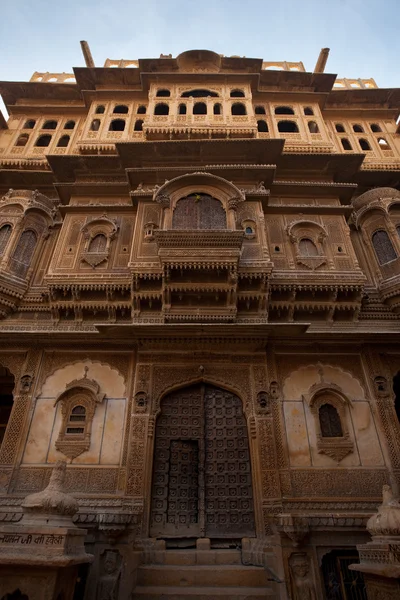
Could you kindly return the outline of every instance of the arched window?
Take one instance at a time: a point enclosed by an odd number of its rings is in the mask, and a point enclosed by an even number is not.
[[[171,95],[170,90],[166,89],[161,89],[157,91],[156,96],[159,97],[170,97]]]
[[[154,111],[154,115],[164,115],[164,116],[169,114],[169,106],[166,104],[157,104]]]
[[[241,98],[245,97],[245,93],[241,90],[232,90],[230,93],[230,97],[235,97],[233,98],[241,97]]]
[[[319,133],[319,129],[317,123],[313,121],[309,121],[308,124],[308,126],[310,133],[314,134]]]
[[[400,226],[399,224],[396,228],[397,233],[400,238]]]
[[[31,230],[25,230],[21,235],[11,260],[11,270],[17,275],[22,278],[25,277],[32,259],[37,241],[37,235]]]
[[[372,239],[373,246],[378,259],[379,264],[382,265],[395,260],[397,256],[391,241],[386,231],[384,230],[378,230],[373,234]]]
[[[192,97],[196,98],[211,97],[218,97],[218,93],[205,89],[195,89],[193,90],[187,91],[181,94],[181,97],[184,98]]]
[[[339,415],[337,409],[331,404],[327,403],[322,405],[319,409],[319,419],[321,434],[322,438],[331,437],[343,437],[343,432],[341,423]]]
[[[390,149],[390,147],[388,143],[385,138],[381,137],[379,139],[378,137],[378,142],[382,149]]]
[[[353,131],[357,133],[361,133],[365,131],[364,130],[363,127],[359,124],[353,124]]]
[[[143,120],[136,120],[134,127],[134,131],[142,131],[143,129]]]
[[[65,135],[61,137],[58,142],[57,147],[67,147],[69,143],[70,139],[70,137],[69,135]]]
[[[182,115],[186,115],[187,113],[187,108],[186,104],[180,104],[178,110],[178,114]]]
[[[304,115],[308,116],[312,116],[314,115],[314,111],[313,110],[311,107],[305,107],[304,110]]]
[[[26,121],[23,128],[26,129],[33,129],[35,127],[36,121],[31,119]]]
[[[8,593],[4,596],[3,596],[1,600],[29,600],[29,597],[21,592],[19,588],[12,593]]]
[[[336,123],[335,126],[336,131],[339,132],[345,132],[345,129],[343,125],[338,123]]]
[[[262,106],[256,106],[255,109],[255,114],[260,115],[265,115],[266,113],[266,111],[264,107]]]
[[[352,147],[348,139],[344,138],[341,139],[342,146],[344,150],[352,150]]]
[[[268,132],[268,126],[266,122],[267,121],[262,120],[258,120],[257,123],[258,132]]]
[[[65,124],[64,129],[71,130],[75,128],[75,122],[74,120],[70,120]]]
[[[359,141],[359,144],[362,150],[367,151],[371,151],[371,148],[369,142],[365,139],[361,138],[357,141]]]
[[[36,147],[46,147],[50,144],[52,136],[50,135],[41,135],[43,136],[39,136],[35,144]]]
[[[140,105],[137,110],[137,114],[146,114],[146,106],[142,105]]]
[[[26,146],[27,143],[29,139],[29,134],[25,133],[21,134],[20,134],[15,144],[15,146],[22,147]]]
[[[276,115],[294,115],[295,113],[293,108],[286,106],[277,106],[274,111]]]
[[[95,113],[98,114],[104,114],[105,112],[105,106],[103,105],[98,105],[96,108]]]
[[[200,193],[194,193],[186,197],[182,198],[177,202],[173,215],[172,228],[181,230],[186,229],[226,229],[226,215],[223,207],[220,201],[208,195]]]
[[[125,127],[125,120],[121,119],[116,119],[111,122],[109,127],[109,131],[124,131]]]
[[[105,235],[103,234],[97,234],[90,242],[88,250],[90,252],[97,252],[97,253],[106,251],[107,243],[107,239]]]
[[[374,123],[370,125],[370,127],[371,131],[377,133],[375,132],[380,132],[382,131],[381,127],[377,124]]]
[[[393,379],[393,390],[395,394],[395,410],[397,418],[400,424],[400,371]]]
[[[85,406],[77,405],[72,408],[68,417],[65,433],[67,435],[85,435],[86,421],[87,416]]]
[[[129,111],[128,106],[124,105],[117,105],[114,107],[113,114],[128,114]]]
[[[193,114],[196,115],[206,115],[207,113],[207,105],[203,102],[198,102],[194,104],[193,109]]]
[[[312,240],[308,238],[304,238],[300,240],[299,245],[299,252],[301,256],[309,257],[310,256],[318,256],[318,250],[316,246]]]
[[[236,103],[232,105],[231,110],[231,114],[235,116],[245,115],[247,114],[245,105],[241,103]]]
[[[57,128],[57,121],[53,120],[50,120],[45,122],[42,128],[43,129],[53,130]]]
[[[216,115],[221,115],[222,113],[222,105],[218,103],[215,103],[213,107],[213,114]]]
[[[299,131],[297,124],[293,121],[279,121],[278,126],[278,130],[279,132],[288,133],[295,133]]]
[[[11,236],[12,228],[10,224],[4,224],[0,229],[0,256],[2,256],[3,255],[8,243],[10,236]]]
[[[90,129],[92,131],[98,131],[100,127],[100,120],[98,119],[94,119],[91,124]]]

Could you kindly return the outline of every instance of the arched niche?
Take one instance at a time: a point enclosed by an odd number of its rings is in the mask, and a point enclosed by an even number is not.
[[[317,363],[305,365],[291,372],[286,378],[283,383],[283,396],[284,400],[289,400],[298,399],[302,397],[308,397],[313,386],[322,385],[330,387],[330,384],[336,385],[343,393],[347,397],[357,401],[366,399],[365,392],[359,380],[351,373],[344,370],[340,367],[328,364]]]
[[[192,194],[203,194],[208,195],[220,201],[226,213],[226,218],[227,228],[232,230],[236,228],[236,219],[235,212],[239,203],[244,201],[245,197],[243,192],[233,184],[225,179],[212,174],[200,172],[181,176],[169,181],[155,191],[153,197],[153,201],[159,202],[165,209],[163,229],[172,229],[173,212],[179,200]]]
[[[68,383],[73,380],[83,378],[86,366],[88,368],[87,377],[96,380],[100,386],[101,391],[105,393],[107,397],[116,398],[124,398],[126,393],[124,377],[118,371],[107,364],[95,361],[77,361],[65,365],[57,369],[47,377],[42,386],[38,397],[55,398],[64,391]]]

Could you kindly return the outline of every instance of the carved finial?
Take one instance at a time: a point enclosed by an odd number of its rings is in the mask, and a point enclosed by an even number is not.
[[[86,366],[84,368],[84,379],[86,379],[88,374],[89,368],[90,367]]]
[[[203,365],[200,365],[199,367],[199,371],[202,376],[204,374],[204,370],[205,370]]]

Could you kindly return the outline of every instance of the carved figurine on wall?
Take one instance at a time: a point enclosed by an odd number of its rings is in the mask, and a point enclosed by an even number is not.
[[[122,558],[117,550],[105,550],[102,554],[101,566],[100,573],[101,573],[97,589],[97,596],[96,600],[118,600],[119,594],[118,596],[121,573],[121,566]]]
[[[314,583],[310,569],[310,562],[308,556],[304,553],[292,553],[289,559],[289,564],[292,583],[293,600],[317,600]]]

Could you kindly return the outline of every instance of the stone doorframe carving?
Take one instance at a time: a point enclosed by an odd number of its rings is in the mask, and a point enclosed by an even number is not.
[[[142,497],[144,501],[144,536],[148,535],[150,519],[150,508],[154,447],[155,441],[154,436],[155,424],[157,417],[160,413],[160,408],[163,397],[174,391],[201,383],[209,384],[226,390],[238,396],[243,404],[243,414],[246,419],[251,463],[256,535],[261,536],[264,530],[262,507],[261,481],[258,444],[257,443],[253,404],[251,400],[250,375],[250,368],[246,366],[246,371],[220,364],[208,366],[182,365],[177,366],[165,365],[154,365],[152,380],[153,384],[149,390],[149,415],[145,417],[138,409],[133,417],[133,424],[132,431],[135,431],[135,421],[147,420],[147,439],[143,446],[143,468]],[[135,395],[142,390],[138,389],[142,383],[139,381]],[[138,364],[139,368],[144,366]]]

